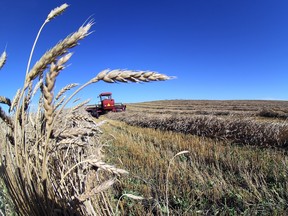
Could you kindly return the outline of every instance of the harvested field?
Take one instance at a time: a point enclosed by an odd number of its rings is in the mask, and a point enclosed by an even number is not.
[[[158,113],[175,114],[175,113],[199,115],[210,115],[233,116],[244,116],[273,117],[273,118],[277,117],[283,119],[288,118],[288,101],[278,101],[256,100],[162,100],[160,101],[156,101],[136,103],[128,104],[128,110],[131,112]]]
[[[109,114],[109,118],[123,121],[131,125],[178,132],[223,140],[228,140],[234,143],[254,145],[265,147],[277,147],[286,148],[288,143],[288,124],[285,117],[288,116],[288,102],[280,101],[199,101],[177,100],[170,101],[160,101],[132,104],[127,105],[127,113],[113,113]]]
[[[129,177],[118,182],[114,188],[118,199],[122,193],[132,193],[146,198],[140,201],[133,201],[129,199],[122,199],[119,203],[122,215],[161,215],[169,213],[175,215],[287,215],[288,211],[287,177],[288,173],[287,143],[288,137],[287,108],[288,102],[280,101],[204,101],[168,100],[128,104],[126,113],[110,113],[102,118],[108,118],[108,124],[104,128],[105,133],[104,140],[110,140],[108,150],[114,157],[110,159],[119,166],[123,166],[130,171]]]
[[[287,215],[288,211],[287,206],[288,197],[287,190],[288,159],[286,151],[267,148],[261,148],[245,145],[232,145],[228,142],[193,135],[132,126],[120,121],[108,120],[107,124],[103,125],[103,133],[102,140],[107,142],[107,154],[114,156],[109,158],[109,162],[124,167],[130,172],[129,177],[120,179],[114,187],[117,201],[124,194],[128,193],[143,197],[143,200],[132,200],[128,198],[124,198],[119,201],[120,215],[167,215],[168,210],[171,215]],[[190,152],[176,156],[178,152],[189,151]],[[170,172],[167,171],[170,165]]]

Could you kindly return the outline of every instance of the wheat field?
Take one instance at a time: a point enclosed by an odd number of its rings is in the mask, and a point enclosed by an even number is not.
[[[110,145],[110,150],[116,158],[111,161],[124,166],[131,174],[116,184],[115,191],[119,193],[128,192],[145,197],[141,202],[123,199],[121,204],[123,215],[165,215],[169,213],[173,215],[286,215],[288,211],[288,187],[287,183],[288,169],[287,144],[288,140],[287,129],[287,102],[283,101],[218,101],[166,100],[127,104],[126,113],[110,113],[102,118],[107,119],[110,125],[105,127]],[[177,153],[187,151],[187,152],[174,158]],[[169,163],[173,157],[173,163]]]

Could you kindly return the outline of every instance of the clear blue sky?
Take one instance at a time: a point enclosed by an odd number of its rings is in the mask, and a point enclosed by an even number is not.
[[[275,99],[288,100],[288,0],[104,0],[72,0],[62,1],[16,0],[12,1],[2,0],[0,4],[0,53],[4,50],[7,44],[8,61],[1,71],[0,94],[12,98],[17,89],[22,87],[25,70],[30,50],[38,30],[52,9],[67,2],[70,6],[65,13],[50,22],[44,29],[39,39],[33,59],[34,64],[43,53],[69,34],[75,31],[91,14],[94,19],[93,33],[81,42],[79,46],[73,49],[74,54],[70,61],[70,66],[60,74],[55,87],[59,89],[70,83],[75,82],[83,84],[103,69],[109,68],[114,69],[118,68],[138,70],[151,70],[178,77],[171,81],[140,84],[116,84],[98,83],[84,90],[79,96],[84,99],[91,98],[93,103],[98,100],[96,96],[102,91],[112,91],[117,101],[128,102],[135,102],[165,99]]]

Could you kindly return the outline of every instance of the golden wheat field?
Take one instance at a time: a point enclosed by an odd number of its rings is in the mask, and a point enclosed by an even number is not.
[[[120,202],[121,212],[125,215],[190,215],[278,215],[287,214],[288,189],[287,178],[288,173],[287,140],[287,108],[288,102],[282,101],[208,101],[178,100],[166,100],[128,104],[126,113],[110,113],[106,116],[100,117],[108,120],[103,129],[106,133],[102,139],[107,140],[107,149],[113,156],[110,161],[130,171],[129,177],[119,181],[114,188],[118,198],[124,193],[132,193],[144,197],[143,201],[122,198]]]

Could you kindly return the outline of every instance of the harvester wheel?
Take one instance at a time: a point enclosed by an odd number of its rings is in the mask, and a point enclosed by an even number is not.
[[[92,116],[98,119],[99,117],[99,112],[95,111],[94,111],[90,114],[92,114]]]

